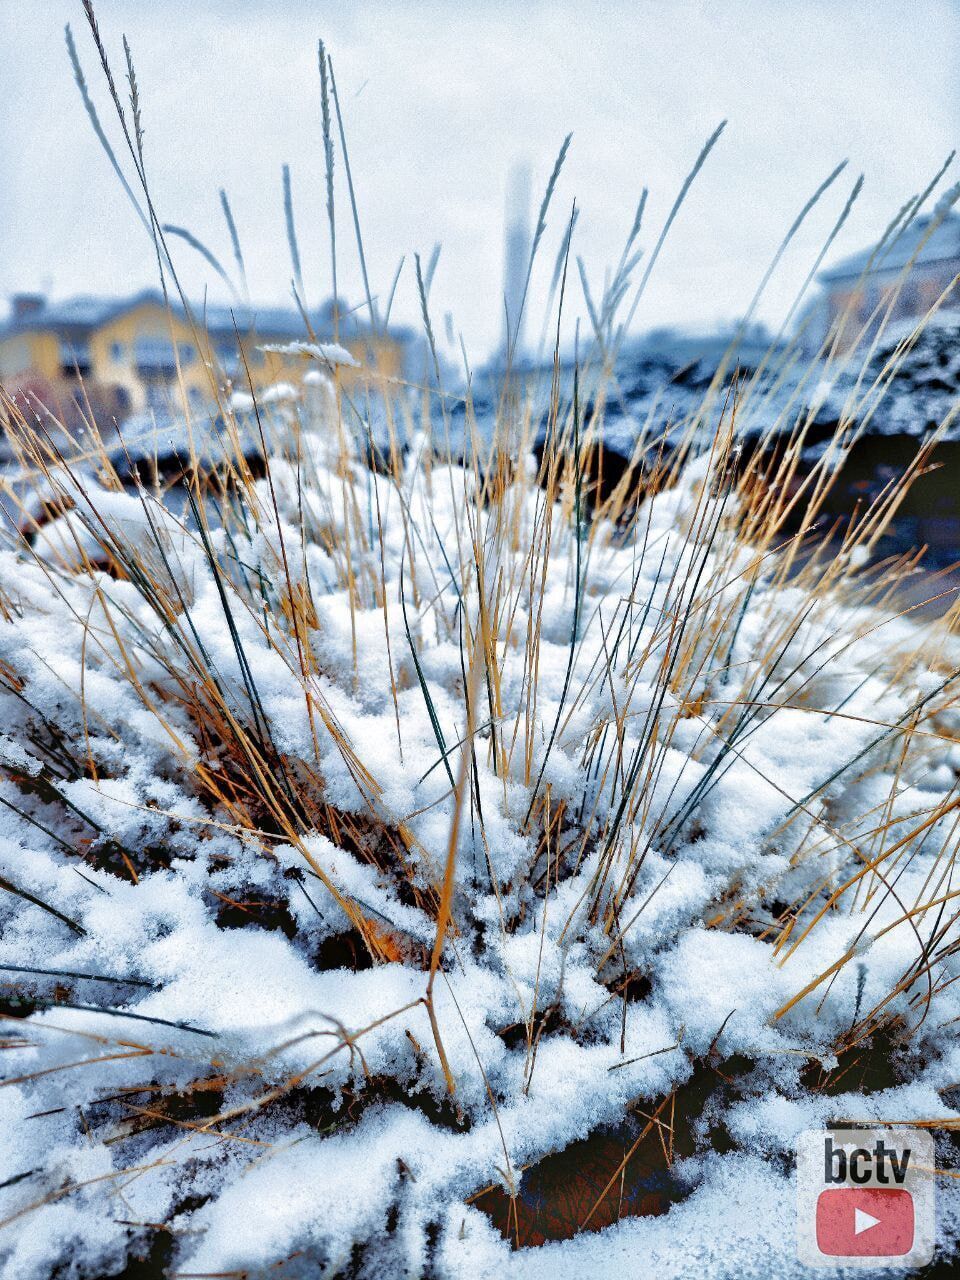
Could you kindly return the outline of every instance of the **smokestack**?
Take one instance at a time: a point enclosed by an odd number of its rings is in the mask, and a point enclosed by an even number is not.
[[[504,312],[502,348],[502,359],[516,363],[523,355],[523,296],[531,248],[531,238],[529,214],[530,196],[530,170],[528,164],[515,164],[511,171],[508,183],[505,217],[504,283],[503,290]]]
[[[33,293],[16,293],[11,297],[12,316],[13,320],[20,320],[28,316],[39,313],[45,305],[46,299],[43,294]]]

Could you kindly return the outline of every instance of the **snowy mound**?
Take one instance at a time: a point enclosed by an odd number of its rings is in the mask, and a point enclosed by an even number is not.
[[[890,387],[884,400],[882,410],[885,431],[906,430],[915,434],[935,429],[949,416],[954,416],[944,436],[948,439],[960,439],[960,426],[955,419],[956,407],[960,398],[960,312],[950,310],[939,313],[916,334],[915,325],[903,324],[885,334],[870,370],[877,376],[892,366]]]
[[[0,1208],[5,1279],[116,1275],[138,1257],[173,1274],[522,1276],[795,1274],[790,1170],[797,1132],[839,1118],[957,1123],[958,931],[953,880],[960,728],[954,641],[857,603],[857,584],[780,576],[778,555],[740,540],[742,510],[702,460],[642,507],[630,529],[581,515],[577,476],[568,470],[546,491],[521,471],[480,495],[475,472],[425,463],[421,446],[395,475],[309,457],[224,492],[200,524],[178,520],[153,499],[60,479],[72,502],[26,546],[0,553],[0,802],[0,952],[6,983]],[[570,1170],[541,1204],[546,1162],[573,1145],[607,1140],[617,1152],[585,1189]],[[627,1154],[646,1170],[619,1226]],[[941,1193],[941,1246],[953,1240],[956,1192]]]
[[[804,399],[814,412],[817,423],[831,430],[834,424],[845,419],[863,423],[871,434],[912,436],[920,440],[945,423],[942,439],[960,440],[960,427],[956,416],[960,395],[960,312],[946,309],[921,325],[920,320],[907,320],[888,325],[878,340],[867,339],[852,355],[838,357],[834,365],[824,367],[824,375],[818,384],[814,379],[804,391]],[[824,432],[813,431],[818,440]]]

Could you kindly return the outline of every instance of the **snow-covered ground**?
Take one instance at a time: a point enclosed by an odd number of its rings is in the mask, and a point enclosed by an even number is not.
[[[547,493],[524,466],[481,502],[475,473],[430,463],[420,437],[395,478],[340,459],[327,420],[302,423],[300,464],[277,459],[229,518],[183,524],[154,500],[53,474],[74,508],[0,556],[0,954],[7,997],[0,1113],[0,1246],[5,1280],[117,1275],[137,1255],[182,1275],[392,1276],[789,1276],[802,1274],[794,1253],[792,1163],[797,1132],[839,1119],[958,1124],[960,998],[954,876],[960,755],[957,646],[944,627],[925,629],[861,602],[857,581],[779,577],[780,553],[737,540],[739,495],[721,492],[705,457],[643,506],[629,531],[581,516],[574,474]],[[492,1184],[524,1196],[524,1168],[584,1137],[654,1113],[653,1150],[682,1188],[668,1211],[516,1251],[473,1197]],[[938,1232],[947,1255],[960,1228],[956,1179],[941,1179]],[[670,1110],[673,1092],[704,1072],[717,1088],[693,1114]]]

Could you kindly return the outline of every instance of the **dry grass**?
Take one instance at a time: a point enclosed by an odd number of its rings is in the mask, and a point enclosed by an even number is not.
[[[210,416],[219,418],[222,460],[201,465],[208,425],[183,404],[192,444],[184,466],[184,512],[172,515],[165,487],[123,479],[93,420],[82,448],[52,421],[5,396],[1,406],[22,479],[5,493],[18,556],[43,573],[51,599],[75,616],[78,581],[89,587],[84,647],[155,716],[205,818],[191,817],[199,841],[224,830],[268,860],[281,843],[300,852],[310,893],[332,894],[351,924],[354,963],[419,965],[434,1045],[450,1099],[445,1121],[457,1126],[456,1082],[433,1006],[434,986],[470,938],[455,895],[456,855],[467,827],[481,850],[506,935],[540,912],[545,935],[551,890],[589,864],[595,868],[559,935],[597,926],[605,938],[596,974],[625,1008],[633,980],[623,945],[646,904],[635,889],[650,850],[666,858],[695,835],[704,805],[758,727],[783,710],[809,715],[811,725],[851,714],[826,700],[830,664],[898,613],[897,586],[917,570],[911,555],[863,570],[913,478],[927,465],[936,436],[919,451],[914,468],[851,519],[840,544],[818,521],[838,452],[859,435],[911,341],[905,341],[875,383],[859,387],[819,462],[800,466],[813,415],[804,408],[805,373],[786,402],[772,393],[801,358],[789,344],[772,379],[733,376],[722,366],[696,409],[680,424],[651,415],[621,480],[604,484],[604,410],[619,394],[617,359],[632,301],[642,202],[616,274],[593,310],[593,332],[568,379],[556,344],[547,386],[531,388],[505,370],[492,437],[480,433],[468,391],[462,414],[474,437],[463,469],[445,466],[452,397],[437,379],[414,390],[369,369],[365,404],[350,397],[331,368],[335,407],[323,421],[325,460],[321,468],[302,428],[256,402],[253,419],[262,444],[255,467],[248,446],[250,422],[232,409],[224,373],[197,317],[196,339],[210,366]],[[942,677],[895,722],[875,721],[868,744],[807,795],[785,795],[789,813],[769,839],[792,849],[791,866],[811,869],[803,891],[782,901],[777,883],[744,893],[734,878],[704,914],[706,927],[768,938],[785,966],[833,912],[861,912],[864,934],[890,897],[917,938],[916,958],[884,998],[861,1010],[833,1047],[842,1065],[810,1088],[832,1088],[849,1065],[917,1032],[950,982],[946,961],[960,949],[954,868],[960,798],[955,790],[905,821],[894,803],[906,783],[956,740],[955,608],[942,622],[917,624],[912,644],[877,660],[878,678],[900,688],[919,661]],[[143,1057],[142,1085],[85,1100],[85,1116],[110,1143],[171,1126],[239,1145],[264,1142],[243,1132],[263,1110],[294,1105],[307,1115],[314,1081],[334,1055],[348,1053],[368,1076],[369,1097],[384,1096],[390,1084],[366,1072],[362,1037],[374,1028],[328,1025],[315,1061],[277,1085],[263,1060],[228,1066],[200,1046],[176,1092],[155,1084],[150,1039],[94,1037],[92,1062]],[[352,689],[364,682],[357,618],[381,611],[397,739],[382,751],[405,755],[400,695],[419,687],[437,742],[426,773],[446,773],[450,832],[445,862],[418,839],[413,814],[398,818],[384,803],[378,761],[356,747],[334,710],[321,657],[322,623],[307,548],[322,549],[332,577],[321,590],[342,595],[352,621]],[[110,777],[90,738],[114,735],[79,688],[84,731],[79,740],[35,707],[29,748],[44,764],[39,775],[4,763],[27,820],[64,844],[63,856],[136,881],[162,864],[162,850],[116,846],[87,814],[65,811],[58,783]],[[436,925],[432,948],[400,932],[336,886],[309,847],[317,831],[371,865]],[[501,884],[488,843],[480,776],[493,774],[531,852],[527,863]],[[304,709],[314,748],[291,753],[264,703],[257,654],[277,658]],[[134,72],[126,111],[102,55],[167,288],[182,295],[145,179]],[[555,582],[565,580],[570,621],[566,675],[545,719],[541,674],[545,616]],[[693,461],[699,477],[678,534],[683,549],[650,585],[649,566],[666,563],[650,525],[651,499],[685,484]],[[227,677],[192,614],[195,563],[215,582],[236,673]],[[604,689],[610,696],[582,734],[580,797],[553,795],[550,761]],[[460,652],[457,725],[443,722],[423,657],[442,639]],[[327,798],[320,740],[332,740],[366,807],[350,810]],[[381,408],[390,436],[383,473],[374,479],[356,450],[371,404]],[[856,945],[798,990],[776,1017],[804,1004],[811,1020],[838,973],[861,955]],[[943,845],[920,895],[900,900],[897,875],[932,833]],[[703,766],[698,784],[680,802],[658,785],[677,742]],[[522,1022],[526,1088],[535,1075],[538,1045],[558,1012],[535,997]],[[609,548],[634,547],[635,577],[595,589],[594,568]],[[747,662],[731,660],[761,583],[766,625]],[[845,791],[883,773],[891,786],[868,813],[845,808]],[[135,494],[140,522],[118,521],[104,495]],[[327,172],[334,159],[325,54],[321,51]],[[587,668],[579,660],[585,633],[602,628],[602,657]],[[561,247],[558,306],[568,306],[570,234]],[[0,685],[15,700],[26,686],[22,672],[4,663]],[[767,422],[750,456],[742,451],[742,422]],[[431,502],[442,498],[456,522],[440,539]],[[263,924],[263,903],[217,897]],[[6,594],[0,608],[9,623],[31,604]],[[58,909],[5,880],[0,886],[63,918]],[[538,434],[548,441],[538,468],[525,465]],[[835,333],[820,356],[828,369],[840,362]],[[637,708],[640,673],[654,669],[655,683]],[[642,1136],[657,1127],[671,1094],[654,1108]],[[243,1102],[223,1103],[227,1085],[247,1091]],[[432,345],[426,289],[420,276],[423,318]],[[322,1106],[318,1127],[341,1122]],[[86,844],[59,835],[81,826]],[[400,623],[409,652],[396,651]],[[141,1164],[109,1177],[137,1177]]]

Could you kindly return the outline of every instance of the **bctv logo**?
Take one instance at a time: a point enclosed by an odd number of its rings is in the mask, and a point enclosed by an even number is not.
[[[828,1184],[851,1182],[857,1185],[865,1185],[873,1179],[884,1185],[892,1182],[903,1186],[912,1153],[909,1149],[899,1152],[895,1146],[888,1146],[883,1136],[877,1139],[873,1151],[859,1146],[848,1154],[842,1146],[835,1146],[832,1134],[824,1135],[824,1182]]]
[[[802,1133],[798,1145],[798,1203],[797,1236],[800,1259],[810,1265],[914,1268],[932,1260],[935,1231],[934,1202],[934,1147],[930,1134],[910,1129],[841,1129]]]

